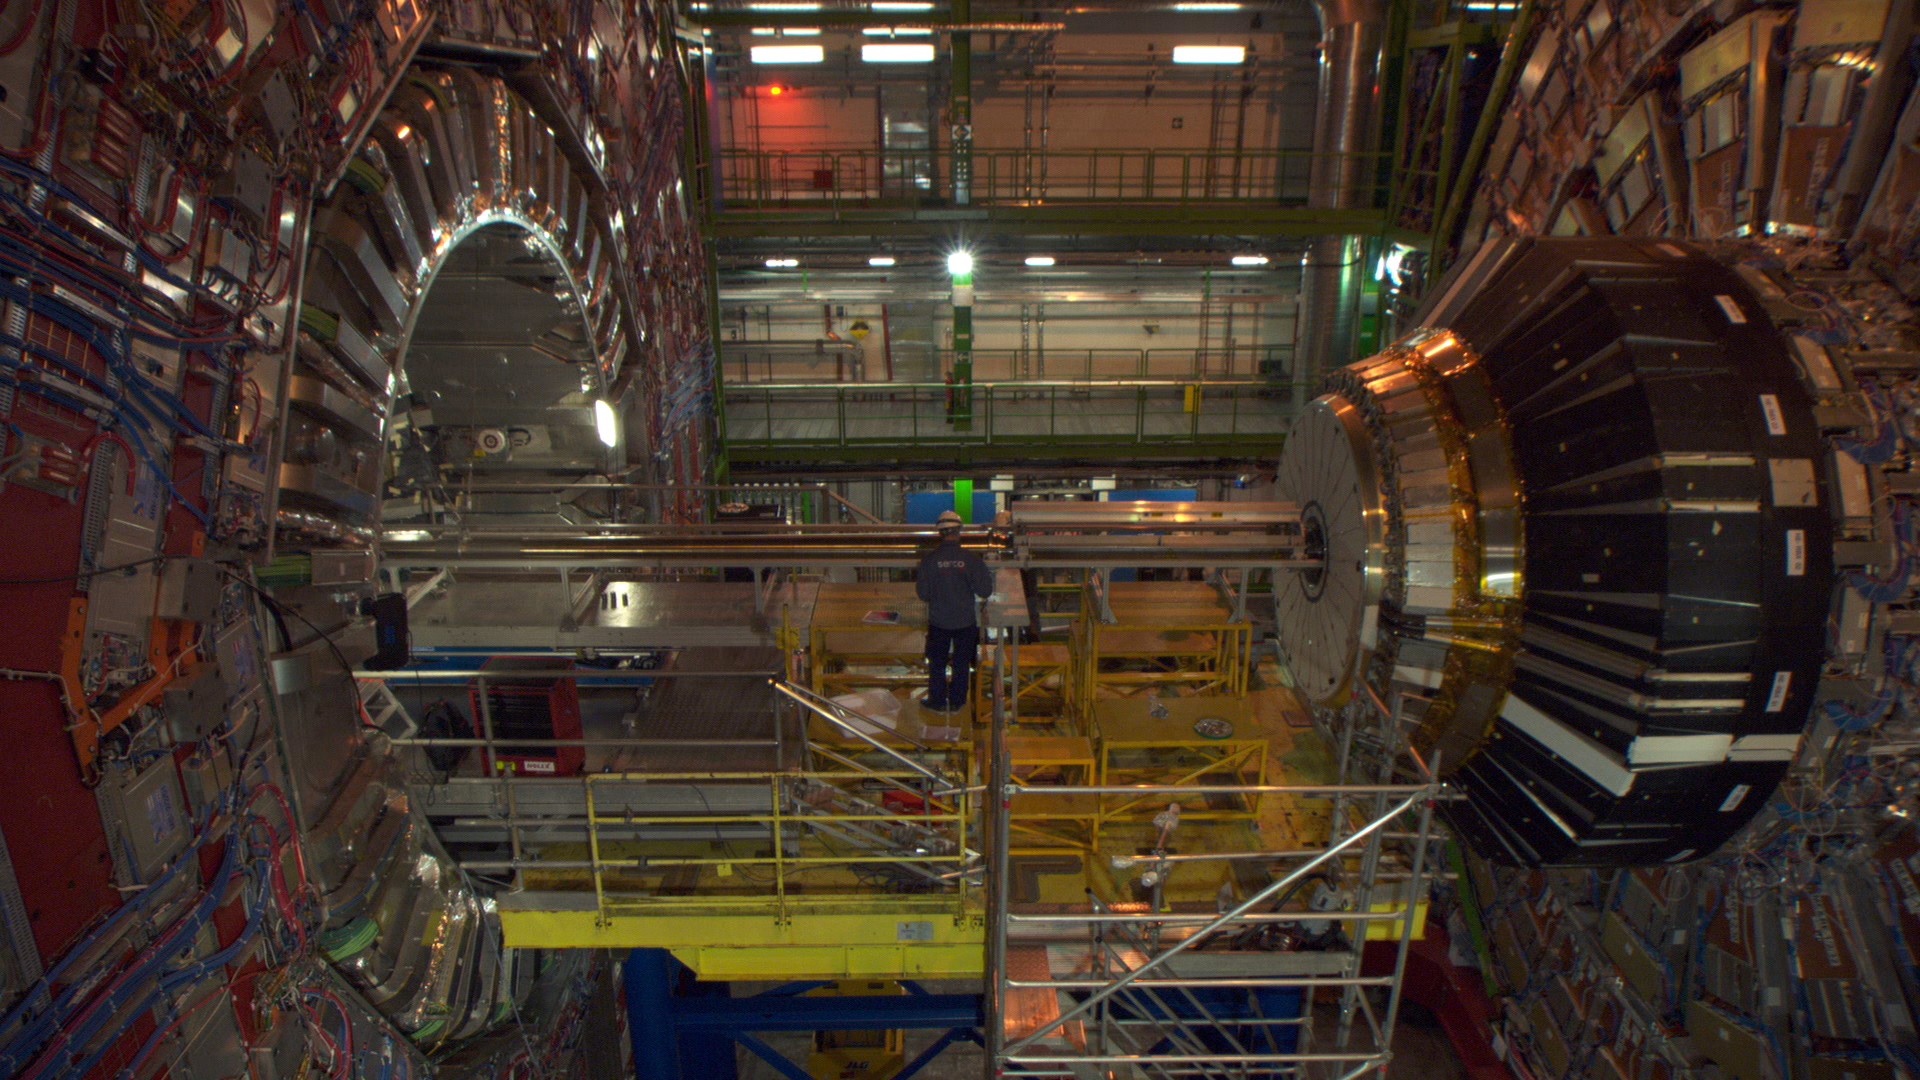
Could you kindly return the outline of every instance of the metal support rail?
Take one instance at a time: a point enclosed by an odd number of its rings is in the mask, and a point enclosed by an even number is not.
[[[1427,873],[1425,857],[1435,803],[1446,795],[1434,769],[1414,756],[1415,783],[1391,783],[1389,773],[1364,783],[1034,786],[1008,782],[996,784],[1004,799],[1120,795],[1279,794],[1330,797],[1347,806],[1372,803],[1364,822],[1339,821],[1325,848],[1118,857],[1131,865],[1155,865],[1165,873],[1180,865],[1266,860],[1282,863],[1273,880],[1224,912],[1110,911],[1094,900],[1095,911],[1006,912],[991,919],[989,941],[1066,942],[1055,934],[1078,925],[1093,933],[1094,974],[1059,978],[999,978],[996,993],[1067,993],[1053,1018],[991,1049],[989,1071],[1075,1076],[1090,1066],[1131,1066],[1136,1075],[1241,1080],[1277,1070],[1328,1080],[1350,1080],[1385,1071],[1409,942],[1421,918]],[[1348,931],[1352,949],[1327,972],[1248,976],[1243,969],[1208,977],[1205,965],[1220,955],[1217,949],[1180,958],[1198,945],[1240,929],[1280,923],[1338,926]],[[1220,1012],[1219,997],[1195,998],[1200,990],[1255,992],[1263,988],[1306,991],[1302,1017],[1257,1015],[1245,1017]],[[1313,990],[1338,990],[1368,1039],[1356,1046],[1346,1024],[1332,1052],[1313,1048],[1309,1015]],[[1348,902],[1335,910],[1263,910],[1319,870],[1338,867],[1349,888]],[[1390,974],[1360,975],[1360,943],[1387,928],[1399,945]],[[1382,873],[1382,840],[1411,841],[1406,873]],[[1084,1023],[1085,1050],[1042,1044],[1078,1021]],[[1243,1030],[1294,1030],[1300,1043],[1263,1044]],[[1396,897],[1383,905],[1375,903],[1375,880],[1397,879]],[[1006,873],[1005,858],[996,851],[990,873]],[[1386,1008],[1378,1008],[1368,991],[1387,991]],[[997,1014],[989,1019],[1004,1033],[1004,1022]],[[1297,1052],[1257,1052],[1277,1047]]]

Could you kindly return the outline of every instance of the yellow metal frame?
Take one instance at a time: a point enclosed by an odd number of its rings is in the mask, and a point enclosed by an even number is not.
[[[1077,619],[1071,634],[1076,690],[1073,701],[1076,711],[1086,713],[1101,696],[1129,696],[1148,688],[1183,687],[1198,693],[1240,696],[1247,692],[1252,627],[1247,623],[1161,624],[1103,624],[1092,618]],[[1130,661],[1127,670],[1102,670],[1102,661]],[[1185,635],[1185,639],[1170,639],[1174,634]]]
[[[779,921],[791,920],[799,910],[828,900],[837,904],[862,904],[899,899],[938,902],[936,907],[954,917],[979,906],[976,888],[964,874],[956,874],[953,893],[899,897],[858,888],[831,891],[792,888],[788,878],[807,871],[838,867],[914,864],[963,870],[968,860],[966,826],[972,815],[972,794],[964,789],[936,798],[910,785],[921,776],[905,770],[881,771],[856,766],[846,771],[703,773],[601,773],[584,775],[589,866],[584,870],[543,870],[537,862],[526,867],[529,874],[569,876],[580,873],[592,884],[593,915],[609,925],[622,916],[656,912],[750,912]],[[771,812],[688,814],[603,813],[599,790],[608,783],[660,783],[723,782],[766,784]],[[767,826],[772,849],[743,856],[615,856],[608,848],[635,842],[609,840],[601,835],[604,828],[644,825],[724,825],[744,822]],[[908,822],[951,834],[951,853],[920,855],[789,852],[790,842],[805,843],[809,825],[850,826]],[[915,813],[794,812],[786,804],[783,787],[797,780],[811,780],[828,787],[854,782],[892,784],[922,800],[924,811]],[[611,878],[621,871],[691,870],[709,888],[724,880],[728,891],[666,895],[620,890]],[[772,878],[760,883],[735,870],[764,867]],[[870,803],[869,793],[863,790],[857,797]]]

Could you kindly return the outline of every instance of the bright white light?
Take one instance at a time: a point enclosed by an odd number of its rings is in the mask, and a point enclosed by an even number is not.
[[[868,259],[869,266],[882,267],[890,267],[896,264],[895,258],[890,256],[873,256]]]
[[[396,542],[417,542],[429,540],[432,536],[429,532],[422,530],[397,530],[385,533],[384,538],[389,541]]]
[[[755,36],[770,37],[777,36],[779,32],[777,28],[765,27],[756,27],[749,30],[750,36]]]
[[[1241,10],[1244,5],[1240,3],[1228,2],[1180,2],[1173,5],[1175,11],[1230,11]]]
[[[877,12],[886,11],[928,11],[933,9],[935,5],[927,0],[875,0],[868,5],[870,9]]]
[[[819,63],[824,60],[824,48],[819,45],[756,45],[750,47],[750,57],[752,62],[759,64],[780,64]]]
[[[1172,49],[1172,59],[1174,63],[1197,64],[1238,64],[1244,61],[1246,51],[1244,46],[1192,45],[1177,45]]]
[[[1269,257],[1262,255],[1241,255],[1232,257],[1231,261],[1234,266],[1258,266],[1267,265],[1270,261]]]
[[[609,448],[616,446],[618,441],[618,433],[617,420],[613,409],[610,404],[603,400],[596,399],[593,403],[593,410],[596,430],[599,440]]]
[[[920,27],[866,27],[861,30],[863,35],[875,37],[912,36],[930,36],[933,32],[932,28]]]
[[[947,265],[950,275],[957,277],[970,274],[973,268],[973,258],[970,253],[964,250],[957,250],[949,254],[947,261]]]
[[[800,36],[804,37],[813,36],[820,36],[822,32],[821,28],[793,27],[789,27],[782,31],[782,36]]]
[[[759,0],[761,1],[748,4],[748,10],[761,11],[816,11],[821,10],[822,4],[815,2],[797,2],[797,0]]]
[[[793,258],[774,258],[765,260],[764,265],[768,268],[793,268],[799,265],[798,260]]]
[[[1055,258],[1051,256],[1027,256],[1024,261],[1026,266],[1039,267],[1045,267],[1054,266],[1056,262]]]
[[[935,47],[930,43],[888,43],[884,44],[865,44],[861,46],[862,61],[874,63],[918,63],[931,62],[935,56]]]

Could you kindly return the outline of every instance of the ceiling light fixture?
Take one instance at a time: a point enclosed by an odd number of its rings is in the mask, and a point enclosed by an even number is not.
[[[1054,266],[1056,262],[1055,258],[1051,256],[1027,256],[1024,261],[1026,266],[1035,267],[1047,267]]]
[[[819,2],[798,2],[798,0],[761,0],[747,5],[749,11],[819,11],[823,7]]]
[[[792,37],[797,36],[802,37],[819,36],[823,33],[819,27],[789,27],[782,30],[782,36]]]
[[[1262,255],[1238,255],[1231,258],[1232,265],[1249,267],[1267,265],[1270,261],[1269,257]]]
[[[819,63],[824,60],[824,48],[819,45],[758,45],[749,47],[751,62],[758,64],[784,64]]]
[[[1244,62],[1246,51],[1245,46],[1233,45],[1177,45],[1172,48],[1172,59],[1174,63],[1191,64],[1238,64]]]
[[[1177,11],[1201,12],[1222,11],[1235,11],[1243,9],[1244,4],[1233,2],[1211,2],[1180,2],[1173,4],[1173,9]]]
[[[929,27],[864,27],[861,32],[863,35],[872,37],[919,36],[930,36],[934,31]]]
[[[604,400],[596,399],[593,403],[593,411],[596,431],[599,439],[606,447],[611,448],[617,445],[618,439],[617,418],[611,405]]]
[[[861,46],[862,61],[873,63],[920,63],[931,62],[935,56],[935,47],[930,43],[893,43],[889,44],[865,44]]]
[[[779,32],[777,28],[767,27],[757,27],[749,29],[749,34],[752,36],[770,37],[777,36]]]
[[[869,5],[870,10],[878,12],[885,11],[931,11],[936,5],[928,0],[874,0]]]
[[[896,259],[891,256],[873,256],[868,258],[868,265],[876,267],[890,267],[896,265]]]
[[[779,268],[793,268],[799,265],[798,260],[793,258],[774,258],[765,260],[764,265],[768,268],[778,269]]]

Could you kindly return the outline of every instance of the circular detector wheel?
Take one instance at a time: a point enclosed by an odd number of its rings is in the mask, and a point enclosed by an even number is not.
[[[1378,598],[1382,573],[1382,516],[1370,445],[1357,411],[1343,398],[1328,395],[1310,404],[1293,426],[1280,462],[1277,479],[1282,495],[1298,503],[1302,517],[1302,556],[1322,561],[1320,566],[1294,572],[1278,587],[1277,632],[1298,690],[1316,704],[1336,704],[1345,698],[1364,637],[1371,637],[1370,613]]]

